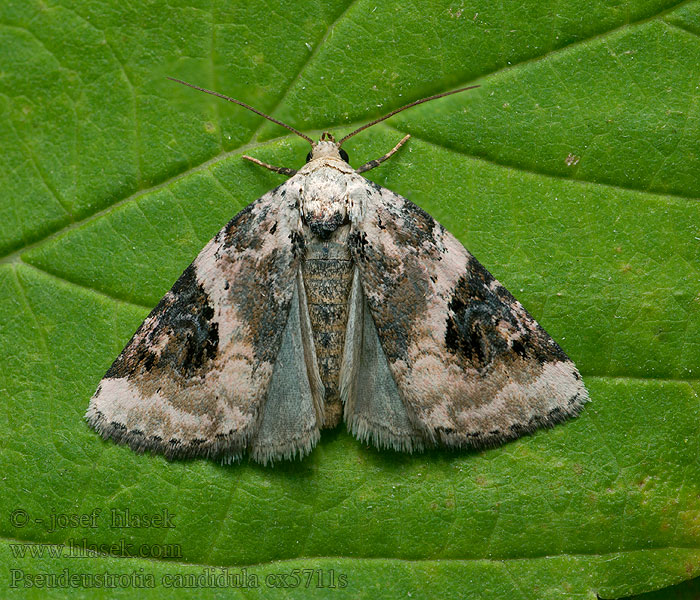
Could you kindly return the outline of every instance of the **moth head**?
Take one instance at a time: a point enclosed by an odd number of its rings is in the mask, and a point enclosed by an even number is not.
[[[335,141],[334,136],[328,132],[324,132],[318,142],[312,143],[312,150],[307,154],[306,161],[308,164],[310,161],[322,158],[332,158],[339,159],[347,163],[349,162],[349,158],[347,152],[341,148],[339,143]]]

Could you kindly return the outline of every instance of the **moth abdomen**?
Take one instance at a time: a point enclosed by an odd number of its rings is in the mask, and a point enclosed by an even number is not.
[[[348,304],[353,272],[353,263],[345,243],[338,238],[343,238],[346,232],[341,230],[329,242],[312,236],[312,240],[307,242],[305,259],[302,263],[302,273],[307,300],[308,309],[319,371],[325,390],[324,427],[328,428],[337,426],[341,420],[342,406],[339,391],[339,380],[348,314]]]

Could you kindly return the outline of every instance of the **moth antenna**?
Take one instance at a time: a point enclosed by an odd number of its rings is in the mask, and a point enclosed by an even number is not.
[[[277,124],[287,129],[306,140],[313,146],[314,143],[312,139],[291,126],[284,123],[262,112],[243,102],[214,91],[206,89],[190,83],[169,76],[166,78],[189,87],[223,99],[243,107],[267,119],[272,122]]]
[[[381,117],[364,125],[342,138],[338,143],[338,148],[349,138],[366,129],[395,115],[396,114],[410,108],[423,103],[443,97],[469,90],[480,87],[478,84],[471,86],[438,94],[417,100],[404,106],[400,107]]]

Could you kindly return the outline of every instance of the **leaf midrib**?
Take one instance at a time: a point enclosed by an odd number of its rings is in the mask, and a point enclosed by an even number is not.
[[[481,562],[502,564],[515,562],[548,560],[566,557],[572,558],[581,557],[607,557],[635,553],[659,552],[672,550],[685,551],[700,551],[700,547],[687,545],[667,545],[661,546],[638,548],[629,548],[604,552],[562,552],[555,554],[546,554],[517,557],[434,558],[421,558],[417,559],[386,556],[372,556],[368,557],[335,555],[302,555],[295,557],[250,563],[234,563],[230,565],[215,565],[219,566],[231,566],[253,568],[287,563],[302,560],[333,560],[383,562],[388,561],[412,564],[460,564]],[[131,559],[151,563],[166,565],[178,565],[190,567],[209,567],[213,564],[182,561],[177,561],[153,557],[142,557],[105,554],[100,554],[98,558]],[[15,538],[2,536],[0,542],[8,546],[14,544],[19,545],[34,544],[46,547],[65,548],[66,544],[46,542],[40,542],[30,539]],[[95,558],[92,554],[85,553],[84,558]],[[8,550],[9,555],[13,554]]]

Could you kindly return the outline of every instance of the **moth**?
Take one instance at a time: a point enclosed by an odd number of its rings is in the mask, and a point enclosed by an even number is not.
[[[231,463],[246,453],[262,464],[307,455],[319,440],[321,429],[337,427],[342,419],[353,436],[382,448],[411,452],[439,446],[453,449],[494,446],[577,415],[589,396],[574,363],[523,307],[445,228],[412,202],[360,175],[391,157],[409,138],[408,134],[386,155],[354,169],[342,145],[347,139],[411,106],[464,90],[456,90],[421,99],[367,124],[337,141],[326,131],[318,141],[237,100],[178,80],[174,80],[245,107],[309,141],[311,150],[300,170],[273,166],[248,156],[242,157],[290,178],[240,211],[204,248],[147,317],[104,376],[90,402],[85,419],[99,434],[140,452],[147,450],[172,458],[207,457]]]

